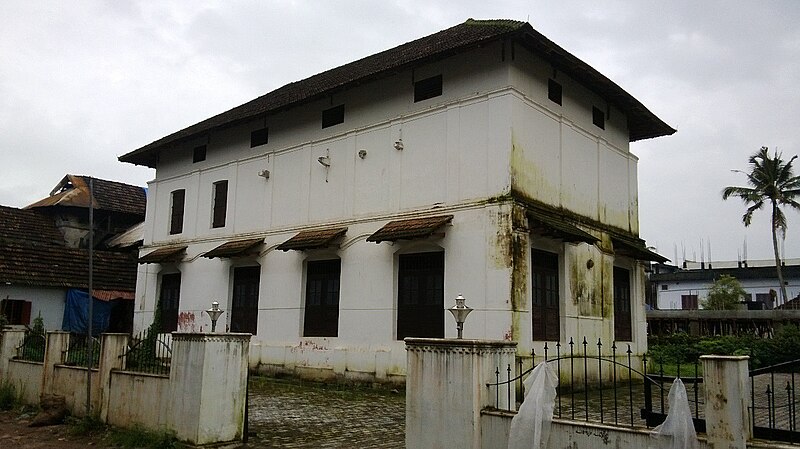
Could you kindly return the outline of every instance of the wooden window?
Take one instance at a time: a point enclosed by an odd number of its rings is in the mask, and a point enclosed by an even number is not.
[[[442,94],[442,78],[441,74],[436,76],[421,80],[414,83],[414,102],[417,102],[443,95]]]
[[[261,129],[255,130],[251,132],[251,139],[250,146],[251,148],[267,144],[268,142],[268,128],[266,127]]]
[[[185,189],[181,189],[171,192],[171,207],[170,234],[180,234],[183,228],[185,193]]]
[[[532,250],[532,326],[533,340],[540,341],[560,341],[560,295],[558,267],[558,254],[540,250]]]
[[[399,255],[398,280],[397,338],[400,341],[406,337],[421,337],[444,338],[444,252],[431,252],[429,253]]]
[[[252,267],[238,267],[234,269],[233,292],[231,311],[231,319],[230,332],[238,332],[249,333],[256,335],[257,331],[258,317],[258,308],[260,277],[260,266],[254,266]]]
[[[597,107],[592,107],[593,117],[593,124],[601,129],[605,129],[605,113]]]
[[[668,289],[668,284],[661,284],[661,290],[663,291],[667,291]]]
[[[161,286],[159,299],[160,315],[160,332],[172,332],[177,331],[177,326],[179,310],[179,303],[181,280],[181,273],[163,274],[161,280]]]
[[[698,295],[694,294],[695,295],[681,295],[681,302],[683,310],[698,310]]]
[[[225,227],[226,217],[227,201],[228,181],[224,180],[213,183],[213,200],[212,223],[213,228]]]
[[[322,113],[322,129],[339,124],[344,122],[344,106],[343,104],[324,110]]]
[[[630,274],[629,270],[622,268],[614,267],[613,272],[614,312],[614,333],[616,341],[632,341],[632,316],[630,278]]]
[[[548,98],[555,103],[562,106],[562,85],[554,80],[550,79],[548,81]]]
[[[198,146],[193,149],[193,163],[204,161],[206,158],[207,149],[206,145],[200,145],[202,146]]]
[[[304,337],[336,337],[338,333],[339,301],[341,262],[340,258],[331,260],[313,261],[307,262],[306,271],[305,313],[304,318]]]
[[[0,315],[5,316],[8,321],[8,324],[15,325],[30,325],[31,313],[31,307],[32,303],[30,301],[6,299],[0,300]]]

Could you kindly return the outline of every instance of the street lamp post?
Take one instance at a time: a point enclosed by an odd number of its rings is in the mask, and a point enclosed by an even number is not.
[[[214,333],[215,331],[217,321],[220,316],[224,311],[219,308],[219,304],[217,301],[213,301],[210,309],[206,310],[206,314],[207,313],[211,319],[212,323],[212,327],[211,332]]]
[[[463,325],[466,319],[469,314],[473,309],[465,305],[465,299],[460,293],[455,299],[456,304],[451,308],[447,309],[453,316],[456,321],[457,327],[457,338],[462,340],[463,336]]]

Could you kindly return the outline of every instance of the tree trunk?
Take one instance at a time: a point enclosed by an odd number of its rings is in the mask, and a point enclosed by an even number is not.
[[[778,249],[777,234],[777,229],[775,223],[775,215],[777,206],[773,201],[772,228],[772,233],[773,247],[775,259],[777,275],[780,287],[781,296],[783,305],[787,303],[787,295],[785,286],[782,274],[782,270],[780,258]]]

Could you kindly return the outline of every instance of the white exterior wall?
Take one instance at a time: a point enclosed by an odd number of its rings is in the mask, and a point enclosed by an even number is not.
[[[713,282],[705,280],[682,280],[680,281],[657,281],[656,289],[659,309],[663,310],[682,309],[682,295],[698,295],[698,303],[707,297]],[[781,304],[779,283],[776,279],[738,279],[744,290],[752,296],[752,300],[756,300],[756,294],[767,294],[773,289],[778,295],[776,301]],[[800,278],[785,278],[788,300],[800,296]],[[663,291],[661,285],[667,285],[668,289]]]
[[[181,271],[179,331],[208,332],[211,323],[203,311],[215,300],[230,310],[233,266],[261,265],[258,330],[252,341],[251,366],[283,367],[292,370],[310,366],[327,376],[368,374],[387,379],[406,370],[403,343],[395,340],[398,253],[445,249],[445,308],[459,292],[475,310],[465,325],[464,338],[515,339],[526,353],[531,353],[530,278],[512,287],[513,265],[507,237],[512,231],[512,207],[508,195],[512,192],[627,231],[637,232],[636,157],[629,153],[625,116],[612,108],[604,131],[592,125],[591,106],[603,106],[592,94],[563,76],[564,106],[558,108],[547,100],[547,69],[520,50],[516,61],[502,60],[500,43],[414,69],[413,80],[443,74],[443,95],[414,104],[412,72],[408,70],[269,117],[222,130],[161,154],[155,180],[149,184],[144,254],[156,247],[173,243],[188,244],[186,259],[178,265],[140,265],[137,283],[136,329],[150,325],[158,296],[160,274]],[[644,346],[641,268],[632,261],[615,260],[608,244],[604,250],[586,245],[560,245],[562,286],[562,337],[589,335],[613,340],[610,276],[614,263],[632,269],[634,340]],[[338,336],[334,338],[302,338],[304,302],[304,261],[328,255],[342,258]],[[373,244],[364,240],[388,221],[422,215],[454,214],[442,240]],[[340,249],[328,252],[277,251],[273,248],[303,229],[349,227]],[[569,282],[577,252],[598,262],[590,282],[605,308],[580,306],[576,282]],[[264,236],[264,252],[250,259],[207,259],[200,256],[228,240]],[[212,183],[225,179],[229,182],[226,227],[211,229]],[[169,236],[170,193],[177,189],[186,189],[183,233]],[[345,123],[324,129],[320,127],[321,110],[344,103]],[[269,126],[269,144],[250,149],[250,131]],[[193,146],[207,144],[207,161],[191,163]],[[525,270],[529,266],[530,246],[553,244],[533,238],[525,248]],[[455,336],[455,322],[445,316],[445,336]],[[316,161],[321,156],[331,157],[328,170]],[[271,173],[268,181],[257,175],[264,168]],[[402,138],[404,150],[395,150],[394,143]],[[227,312],[219,321],[230,324]],[[602,231],[586,229],[602,238]]]
[[[61,329],[66,299],[66,289],[21,286],[13,285],[0,285],[0,299],[17,300],[22,300],[31,302],[31,326],[33,323],[33,319],[41,315],[46,330],[54,330]]]

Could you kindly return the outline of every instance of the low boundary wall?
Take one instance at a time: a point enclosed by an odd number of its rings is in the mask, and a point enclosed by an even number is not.
[[[128,334],[102,334],[98,368],[91,371],[91,413],[110,424],[122,427],[137,425],[156,431],[173,431],[178,439],[197,446],[236,442],[244,440],[249,342],[251,334],[197,334],[173,333],[171,370],[169,376],[136,373],[123,370],[129,338]],[[64,396],[68,411],[77,416],[86,416],[87,367],[66,366],[70,334],[63,332],[48,332],[43,363],[15,360],[16,350],[23,341],[25,331],[5,330],[0,333],[0,381],[12,383],[23,402],[38,404],[42,395]]]

